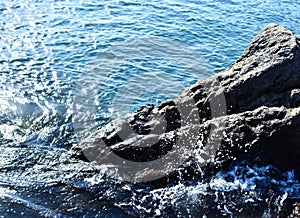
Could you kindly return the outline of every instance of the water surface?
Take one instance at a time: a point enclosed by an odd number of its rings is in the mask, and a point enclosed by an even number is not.
[[[70,148],[78,143],[81,137],[88,135],[96,128],[123,114],[136,110],[139,106],[149,103],[157,104],[162,101],[177,96],[187,86],[202,78],[212,75],[228,67],[242,52],[253,37],[267,24],[276,23],[292,30],[300,36],[300,4],[291,0],[244,0],[196,1],[192,0],[164,1],[49,1],[26,0],[12,1],[0,1],[0,181],[0,217],[77,217],[81,216],[96,217],[154,216],[155,215],[200,217],[205,214],[209,216],[230,216],[234,214],[244,214],[250,216],[269,216],[300,197],[298,182],[294,180],[292,172],[282,175],[270,166],[246,165],[237,166],[228,172],[221,172],[214,177],[204,181],[194,181],[189,184],[181,184],[163,189],[158,189],[116,181],[100,173],[90,164],[70,157]],[[188,72],[185,67],[166,58],[138,56],[130,57],[125,62],[110,68],[105,72],[99,71],[94,72],[95,79],[103,81],[95,94],[96,101],[91,107],[89,119],[93,119],[91,128],[74,128],[73,115],[80,80],[96,63],[103,63],[105,51],[117,45],[123,45],[128,40],[134,40],[141,37],[149,38],[153,36],[176,41],[191,48],[197,53],[195,63],[206,63],[210,65],[208,70],[195,73]],[[127,84],[134,84],[134,90]]]

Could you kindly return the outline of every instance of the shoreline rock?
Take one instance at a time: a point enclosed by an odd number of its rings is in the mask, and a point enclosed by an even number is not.
[[[178,98],[162,103],[156,108],[152,105],[147,105],[141,108],[137,112],[115,120],[98,130],[89,137],[79,144],[83,156],[89,161],[93,161],[100,165],[111,165],[126,174],[130,169],[121,161],[111,162],[117,156],[141,166],[127,177],[137,181],[151,181],[155,184],[163,185],[176,180],[194,178],[200,171],[197,166],[203,169],[223,169],[234,162],[246,160],[250,161],[254,157],[259,157],[262,162],[273,165],[283,172],[294,169],[296,177],[300,180],[300,46],[300,39],[294,36],[293,32],[275,24],[270,24],[263,29],[250,43],[239,59],[228,68],[212,77],[199,81],[184,91]],[[171,163],[163,162],[162,169],[158,168],[151,169],[151,164],[143,169],[142,164],[160,159],[169,154]]]

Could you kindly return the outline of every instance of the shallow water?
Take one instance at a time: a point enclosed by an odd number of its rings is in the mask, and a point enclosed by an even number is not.
[[[253,37],[268,23],[277,23],[291,29],[299,36],[300,4],[295,1],[250,0],[246,1],[225,0],[219,1],[170,1],[24,1],[2,1],[0,4],[0,158],[0,217],[32,216],[51,217],[78,217],[84,214],[89,217],[161,216],[183,216],[200,217],[205,214],[209,216],[230,216],[234,214],[268,217],[272,214],[285,209],[285,205],[292,205],[294,199],[300,199],[299,182],[293,179],[293,172],[282,175],[270,166],[248,165],[235,166],[229,172],[222,172],[211,178],[159,189],[114,180],[100,173],[90,164],[70,157],[72,153],[71,148],[96,128],[116,117],[136,110],[139,106],[149,103],[157,104],[162,101],[179,95],[187,85],[192,84],[198,79],[210,76],[228,67],[242,52]],[[78,111],[89,112],[81,115]]]

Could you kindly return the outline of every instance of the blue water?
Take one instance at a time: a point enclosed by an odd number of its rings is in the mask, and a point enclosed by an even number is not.
[[[226,68],[239,57],[252,38],[267,24],[276,23],[292,30],[296,35],[300,35],[300,5],[297,1],[287,0],[278,1],[270,0],[176,1],[46,1],[0,1],[0,178],[0,217],[80,217],[114,217],[163,215],[168,216],[195,216],[200,217],[205,214],[228,216],[241,213],[267,217],[274,211],[279,211],[287,198],[300,199],[299,183],[293,180],[293,172],[288,173],[276,181],[270,174],[270,167],[241,167],[246,173],[251,172],[252,178],[240,176],[237,168],[209,180],[187,185],[179,185],[166,189],[153,190],[149,187],[129,184],[114,180],[97,172],[93,165],[70,157],[74,146],[84,137],[100,126],[121,115],[136,110],[139,106],[149,103],[157,104],[162,101],[177,96],[187,86],[202,78],[208,77]],[[81,123],[75,119],[78,107],[90,112]],[[188,61],[196,64],[197,71],[192,71],[183,63],[185,54],[190,54]],[[269,187],[277,187],[267,192],[260,190],[262,178]],[[138,53],[141,47],[145,48],[154,42],[152,52]],[[124,55],[112,62],[111,55]],[[171,52],[178,52],[184,56],[173,57]],[[148,45],[135,46],[131,40]],[[84,87],[94,87],[84,94]],[[227,179],[228,174],[233,175],[233,179]],[[163,48],[161,54],[158,48]]]

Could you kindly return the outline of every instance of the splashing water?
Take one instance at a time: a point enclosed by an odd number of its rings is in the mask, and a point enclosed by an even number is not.
[[[292,204],[300,199],[299,182],[294,179],[293,172],[289,172],[283,175],[271,166],[256,164],[242,163],[208,178],[201,178],[158,189],[151,186],[122,182],[103,174],[92,164],[76,159],[72,147],[78,143],[72,122],[74,97],[77,84],[82,74],[101,53],[112,45],[142,36],[155,36],[178,40],[195,49],[210,65],[213,70],[198,77],[204,78],[224,69],[238,57],[254,35],[268,23],[275,22],[292,30],[299,35],[299,15],[300,5],[295,1],[275,1],[269,0],[251,1],[175,1],[171,0],[165,1],[52,1],[20,0],[0,2],[0,143],[0,214],[4,217],[78,217],[84,215],[88,217],[117,217],[162,216],[166,217],[255,216],[269,217],[280,212],[291,211]],[[187,86],[192,84],[198,79],[185,71],[182,67],[163,59],[155,57],[139,57],[128,61],[112,71],[99,88],[96,105],[92,113],[97,126],[87,130],[83,135],[88,135],[96,128],[112,120],[123,107],[133,111],[147,103],[155,104],[178,95]],[[112,98],[126,81],[131,81],[138,89],[146,91],[137,96],[131,94],[129,89],[122,89],[128,98],[119,100],[123,105],[113,104]],[[155,83],[166,84],[167,89],[161,90]],[[174,88],[174,82],[181,85]]]

